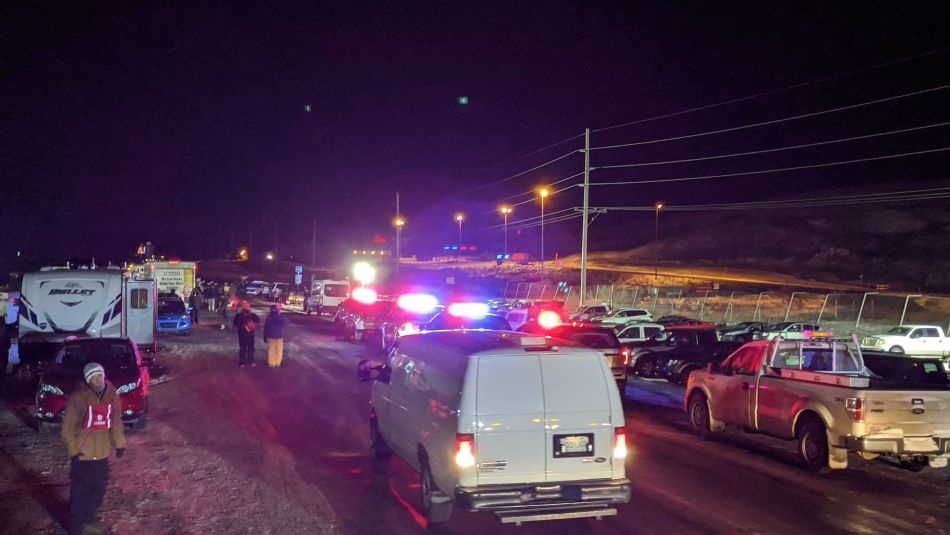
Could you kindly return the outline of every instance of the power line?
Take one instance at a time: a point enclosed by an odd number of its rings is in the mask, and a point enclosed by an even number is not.
[[[508,224],[510,226],[528,222],[538,219],[542,216],[538,215],[521,219],[516,221],[509,221]],[[546,212],[545,217],[551,216],[565,212],[572,211],[574,208],[567,208],[565,209],[559,210],[551,212]],[[492,225],[480,228],[480,230],[503,228],[505,224],[501,223],[503,224]]]
[[[549,187],[554,186],[562,183],[566,181],[583,175],[585,173],[582,171],[575,174],[555,181],[546,185]],[[529,190],[519,194],[507,197],[495,202],[500,202],[505,200],[509,200],[524,196],[525,195],[530,195],[536,192],[533,190]]]
[[[771,153],[813,147],[840,143],[898,134],[950,125],[950,121],[902,129],[823,141],[780,147],[758,150],[694,158],[636,163],[632,164],[606,165],[597,167],[597,169],[627,168],[696,162],[735,157]]]
[[[569,214],[571,215],[566,215],[555,218],[549,220],[546,218],[544,222],[544,225],[552,224],[565,221],[572,220],[582,217],[582,214]],[[535,222],[512,228],[515,230],[523,230],[532,228],[536,228],[541,226],[541,222]]]
[[[715,108],[804,87],[877,69],[944,52],[950,47],[942,47],[922,53],[874,65],[865,68],[845,72],[772,90],[765,91],[716,103],[705,105],[670,113],[637,120],[592,130],[592,132],[598,132],[645,123]]]
[[[590,186],[605,186],[628,185],[660,183],[692,181],[764,174],[770,174],[789,171],[820,168],[852,164],[856,163],[885,160],[918,155],[935,153],[947,151],[950,147],[939,148],[872,157],[789,167],[742,172],[662,179],[630,181],[604,182],[591,183]]]
[[[727,128],[678,136],[620,144],[596,147],[592,146],[590,150],[603,150],[639,146],[695,138],[742,130],[786,122],[838,112],[888,102],[943,90],[950,88],[950,84],[943,85],[926,89],[844,106],[803,114]]]
[[[544,163],[522,172],[518,173],[497,181],[474,188],[474,191],[480,190],[500,184],[527,174],[542,168],[572,155],[580,152],[580,150],[574,150]]]
[[[563,144],[573,140],[584,136],[584,134],[582,133],[570,137],[560,141],[535,150],[521,155],[512,159],[517,160],[540,153]]]

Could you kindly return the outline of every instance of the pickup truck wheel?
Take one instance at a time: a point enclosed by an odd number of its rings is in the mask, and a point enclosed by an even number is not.
[[[451,516],[453,508],[453,502],[444,500],[446,497],[435,486],[427,460],[423,458],[422,462],[421,483],[421,492],[423,509],[430,524],[434,524],[447,522]]]
[[[636,369],[639,376],[649,378],[655,376],[656,366],[656,362],[655,357],[642,357],[638,362]]]
[[[688,413],[690,426],[692,430],[699,438],[707,438],[711,432],[710,423],[710,413],[708,403],[706,396],[701,393],[695,393],[689,399],[688,407],[689,411]]]
[[[905,353],[904,349],[900,346],[896,345],[891,347],[888,351],[892,353],[904,354]]]
[[[914,458],[910,459],[902,460],[900,462],[901,467],[908,470],[912,472],[919,472],[928,466],[928,461],[924,458]]]
[[[825,426],[820,422],[814,419],[809,419],[802,424],[797,431],[796,436],[799,447],[799,453],[805,466],[809,471],[816,472],[823,471],[828,465],[828,444]]]
[[[370,421],[370,454],[373,464],[374,470],[380,470],[388,464],[392,457],[392,451],[380,433],[377,420],[373,417]]]

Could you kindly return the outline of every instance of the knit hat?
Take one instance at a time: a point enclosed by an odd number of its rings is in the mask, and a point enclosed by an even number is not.
[[[89,382],[92,377],[98,374],[105,375],[104,368],[99,364],[94,362],[90,362],[84,367],[83,372],[84,378],[86,382]]]

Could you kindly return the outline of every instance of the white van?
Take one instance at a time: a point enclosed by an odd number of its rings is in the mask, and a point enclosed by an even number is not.
[[[394,452],[421,473],[422,502],[430,524],[449,520],[454,502],[468,511],[494,511],[504,523],[571,518],[615,516],[614,504],[627,503],[631,496],[630,481],[624,477],[627,452],[622,405],[612,372],[599,352],[573,345],[551,345],[548,339],[513,332],[460,330],[427,332],[400,337],[384,364],[372,367],[368,360],[359,363],[358,376],[361,381],[371,381],[370,451],[375,465],[387,462]]]

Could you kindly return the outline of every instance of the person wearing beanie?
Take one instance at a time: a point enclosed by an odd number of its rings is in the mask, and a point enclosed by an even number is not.
[[[283,355],[283,341],[285,330],[289,325],[289,321],[281,312],[281,304],[277,303],[271,306],[270,312],[265,321],[263,333],[264,342],[268,345],[267,363],[269,367],[273,368],[280,367]]]
[[[250,305],[246,300],[241,303],[241,310],[234,319],[233,324],[238,333],[239,349],[239,367],[249,366],[253,367],[256,366],[253,358],[254,354],[255,333],[257,325],[260,323],[260,318],[256,315],[252,313]]]
[[[114,451],[117,458],[121,458],[125,453],[126,443],[121,416],[121,402],[114,388],[106,379],[104,368],[98,363],[90,362],[83,368],[83,381],[69,397],[62,425],[61,435],[66,445],[70,463],[70,496],[69,535],[103,532],[95,523],[96,513],[104,498],[109,476],[108,459]]]

